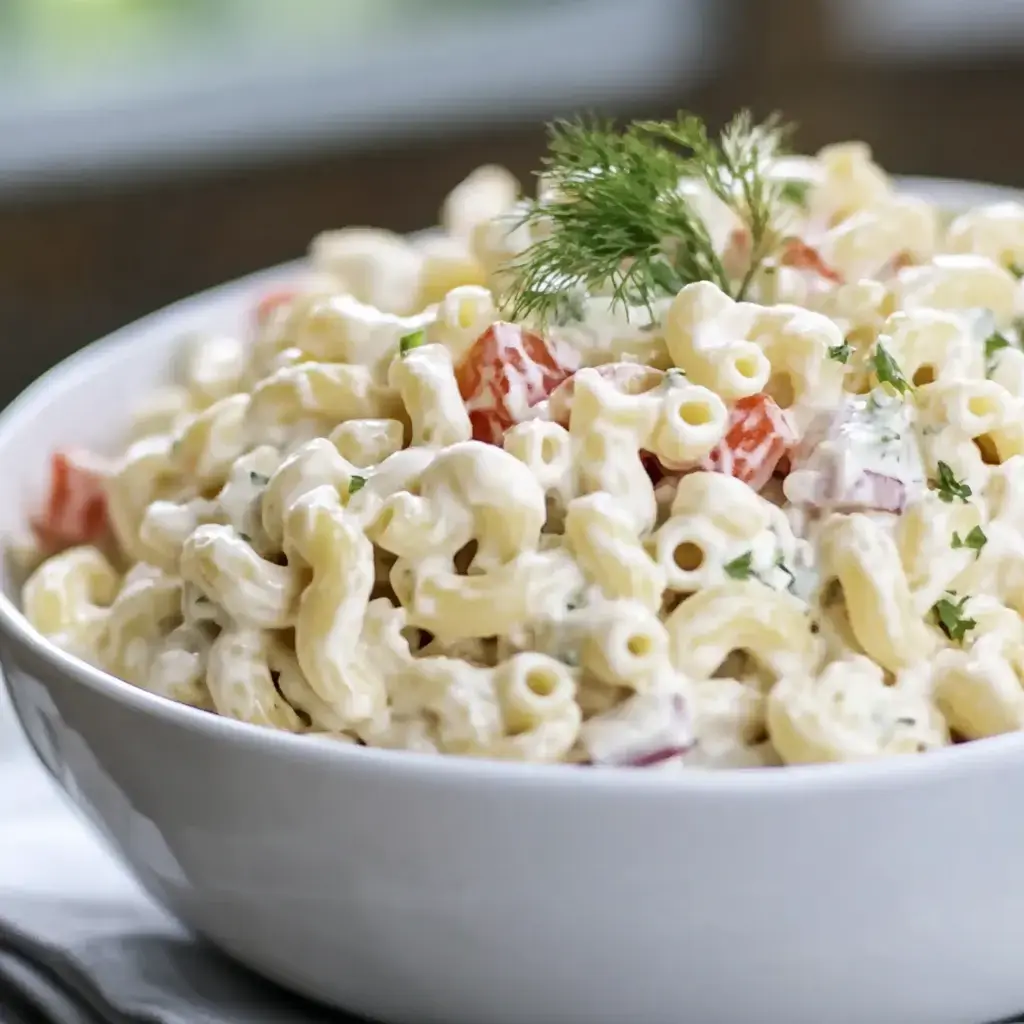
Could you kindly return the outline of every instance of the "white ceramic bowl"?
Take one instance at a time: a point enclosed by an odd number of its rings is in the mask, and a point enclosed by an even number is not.
[[[982,1024],[1024,1009],[1024,737],[1011,736],[887,763],[713,774],[533,767],[368,750],[258,729],[175,705],[82,665],[40,639],[18,612],[9,581],[0,604],[0,653],[16,711],[43,762],[156,898],[234,957],[285,985],[359,1013],[400,1024],[637,1024],[774,1022],[800,1024]],[[112,448],[132,400],[165,374],[179,333],[202,324],[231,327],[268,279],[264,274],[181,303],[92,346],[48,374],[0,416],[0,533],[16,531],[40,492],[49,451],[70,441]],[[1006,197],[1005,191],[949,183],[917,182],[912,187],[954,206]]]

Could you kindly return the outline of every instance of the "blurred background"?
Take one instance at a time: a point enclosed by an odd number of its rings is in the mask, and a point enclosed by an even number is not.
[[[584,108],[622,116],[659,116],[687,106],[717,125],[743,104],[763,115],[776,107],[800,124],[797,145],[806,151],[840,138],[864,138],[889,170],[1024,184],[1024,143],[1014,128],[1013,99],[1024,82],[1024,0],[0,0],[0,342],[4,357],[0,407],[47,367],[98,336],[167,302],[254,269],[300,255],[315,231],[355,222],[405,230],[430,225],[447,190],[479,162],[504,162],[526,181],[543,147],[543,120]]]

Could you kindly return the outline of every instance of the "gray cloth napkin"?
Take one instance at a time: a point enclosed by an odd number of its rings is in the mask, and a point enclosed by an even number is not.
[[[189,933],[149,899],[61,796],[52,780],[33,759],[0,684],[0,1024],[340,1024],[355,1024],[357,1019],[310,1004],[247,972]]]

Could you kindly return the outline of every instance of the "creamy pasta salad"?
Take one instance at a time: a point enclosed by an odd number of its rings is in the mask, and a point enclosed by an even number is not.
[[[1007,202],[950,215],[895,189],[863,143],[832,144],[811,158],[783,155],[781,125],[742,116],[715,138],[693,117],[617,130],[588,122],[556,125],[534,200],[500,167],[477,169],[444,200],[439,233],[411,239],[364,228],[329,231],[312,241],[306,277],[262,298],[244,335],[183,338],[178,376],[141,408],[123,453],[112,459],[71,449],[54,455],[50,497],[34,522],[41,559],[24,588],[23,609],[35,628],[65,650],[153,694],[242,721],[366,746],[524,761],[698,769],[846,761],[917,752],[1024,728],[1024,353],[1017,316],[1024,312],[1024,205]]]

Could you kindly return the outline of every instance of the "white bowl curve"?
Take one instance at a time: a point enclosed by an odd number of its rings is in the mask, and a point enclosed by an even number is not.
[[[0,603],[0,656],[17,713],[40,758],[157,900],[236,958],[277,981],[351,1011],[398,1024],[639,1024],[781,1022],[788,1024],[983,1024],[1024,1010],[1024,738],[1013,736],[878,764],[715,774],[609,771],[521,766],[366,750],[257,729],[163,701],[76,661],[46,643],[24,622],[7,577]],[[295,273],[283,268],[196,297],[137,323],[77,355],[40,380],[0,417],[0,536],[17,533],[40,494],[50,450],[70,441],[112,449],[134,400],[167,374],[180,333],[199,326],[235,327],[266,283]],[[991,187],[915,179],[912,189],[953,207],[1017,196]]]

